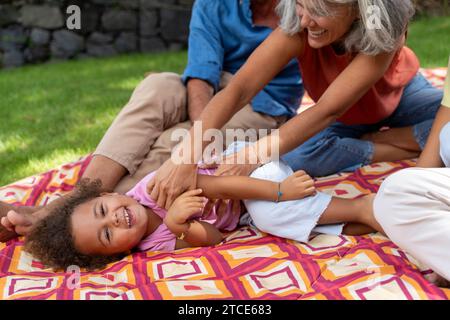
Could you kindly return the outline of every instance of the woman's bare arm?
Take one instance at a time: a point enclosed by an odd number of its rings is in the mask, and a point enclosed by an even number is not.
[[[277,75],[290,60],[299,55],[303,50],[303,41],[300,35],[289,36],[283,33],[281,29],[277,29],[255,50],[246,63],[233,78],[228,86],[214,97],[206,107],[200,117],[203,132],[211,128],[222,128],[224,124],[230,120],[232,116],[242,108]],[[182,164],[175,164],[171,159],[167,160],[157,172],[148,187],[151,196],[159,205],[168,209],[176,197],[196,184],[196,165],[199,161],[203,150],[209,142],[203,141],[203,137],[195,137],[194,127],[189,134],[183,141],[180,146],[184,150],[192,151],[183,153]],[[200,148],[195,147],[200,144]]]
[[[259,92],[294,58],[300,55],[304,48],[302,35],[298,34],[291,36],[287,35],[280,29],[276,29],[252,54],[247,61],[233,77],[229,84],[212,99],[200,116],[203,132],[211,128],[221,128],[241,109],[250,102],[253,97]],[[186,147],[192,149],[195,139],[198,141],[203,141],[203,148],[210,142],[204,140],[200,137],[196,137],[192,128],[190,134],[191,139],[185,139]],[[191,159],[187,159],[185,163],[196,163],[200,160],[199,155],[192,151]]]
[[[437,114],[433,125],[426,145],[418,161],[417,166],[420,167],[427,167],[431,168],[435,167],[443,167],[444,164],[440,156],[440,141],[439,136],[442,129],[450,120],[450,108],[442,106]]]
[[[306,111],[290,120],[280,128],[279,135],[279,143],[277,152],[282,155],[301,145],[301,144],[333,123],[366,94],[368,90],[378,82],[390,66],[395,53],[377,55],[371,56],[359,54],[328,88],[317,103],[312,107]],[[263,149],[271,137],[267,136],[259,141],[257,148]],[[266,153],[270,156],[271,153]]]

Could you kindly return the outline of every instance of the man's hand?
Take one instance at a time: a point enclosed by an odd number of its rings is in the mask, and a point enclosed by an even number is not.
[[[222,158],[222,160],[217,163],[202,166],[203,168],[208,167],[217,167],[215,174],[217,176],[248,176],[261,165],[257,163],[257,158],[252,159],[250,156],[251,149],[247,148],[243,148],[243,149],[226,157]],[[239,215],[241,206],[240,200],[214,199],[216,200],[209,200],[205,207],[205,213],[209,212],[214,206],[218,204],[217,215],[222,216],[225,212],[231,200],[232,202],[232,215]]]
[[[306,172],[301,170],[302,171],[297,171],[282,182],[281,181],[280,190],[283,193],[279,200],[284,201],[302,199],[306,197],[311,196],[316,194],[315,183],[314,181]]]
[[[157,205],[168,210],[172,205],[175,199],[184,192],[196,188],[197,182],[197,165],[184,164],[176,165],[169,158],[158,170],[152,180],[147,184],[147,191],[151,198],[156,201]]]

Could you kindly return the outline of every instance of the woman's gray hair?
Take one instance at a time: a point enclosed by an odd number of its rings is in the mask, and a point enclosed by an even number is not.
[[[309,11],[320,16],[333,16],[333,10],[330,4],[339,4],[352,6],[359,11],[359,19],[356,20],[347,34],[343,42],[345,49],[349,52],[360,52],[369,55],[377,55],[381,53],[392,52],[398,49],[403,35],[406,31],[408,24],[415,12],[414,6],[411,0],[313,0],[307,2],[305,5]],[[280,22],[280,26],[284,32],[291,35],[299,32],[301,28],[301,21],[296,10],[297,0],[280,0],[277,11],[281,18]]]

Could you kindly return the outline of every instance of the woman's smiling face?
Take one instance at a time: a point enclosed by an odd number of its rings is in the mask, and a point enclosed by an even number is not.
[[[132,198],[123,195],[115,194],[104,194],[101,196],[93,199],[76,207],[71,217],[72,231],[75,246],[80,253],[88,255],[112,255],[126,252],[138,245],[145,235],[147,230],[148,216],[145,208]]]
[[[337,42],[343,38],[350,29],[353,23],[357,19],[357,15],[351,4],[328,4],[331,15],[326,16],[318,12],[314,8],[313,0],[297,0],[297,14],[301,20],[301,27],[308,30],[308,43],[313,48],[318,49]]]

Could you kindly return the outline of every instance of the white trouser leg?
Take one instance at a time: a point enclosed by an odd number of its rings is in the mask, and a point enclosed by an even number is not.
[[[441,131],[440,136],[440,155],[446,167],[450,167],[450,122],[445,125]]]
[[[376,197],[374,205],[375,217],[391,240],[407,252],[445,278],[450,281],[450,168],[429,169],[417,168],[411,168],[399,172],[389,177],[382,185]]]

